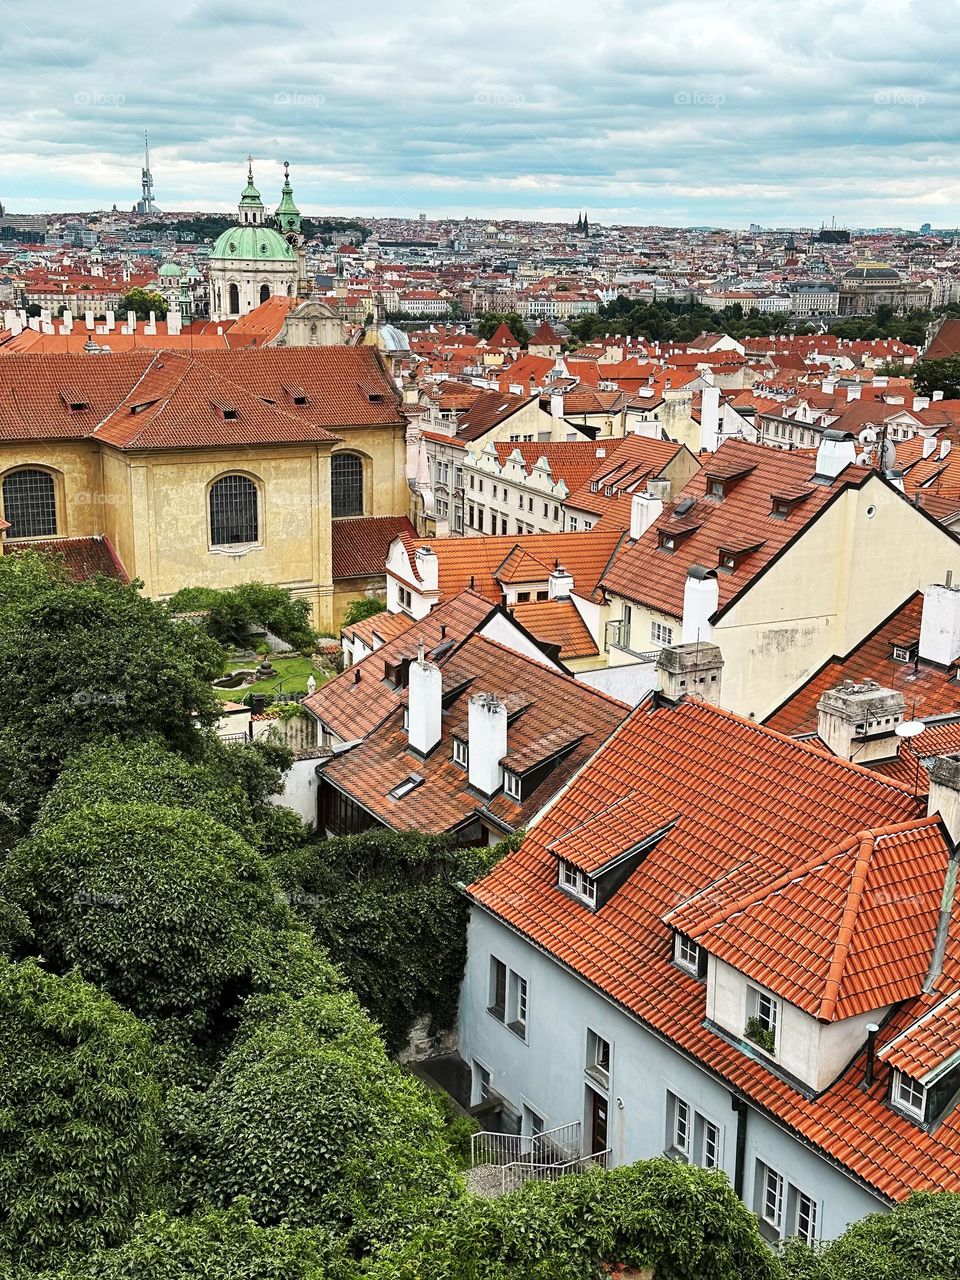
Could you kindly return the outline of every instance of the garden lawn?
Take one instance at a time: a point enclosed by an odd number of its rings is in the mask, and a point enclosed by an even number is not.
[[[226,701],[239,701],[249,693],[259,693],[275,695],[281,692],[288,694],[301,694],[306,692],[308,677],[312,674],[316,680],[318,687],[330,677],[316,667],[310,658],[299,656],[285,657],[272,655],[270,660],[277,672],[277,676],[233,689],[215,689],[216,694]],[[229,675],[233,670],[251,668],[259,664],[259,658],[248,661],[231,659],[224,664],[224,675]]]

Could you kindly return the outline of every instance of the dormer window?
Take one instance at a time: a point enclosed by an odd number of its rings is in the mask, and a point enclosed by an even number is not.
[[[709,496],[719,499],[724,499],[726,491],[725,481],[715,479],[709,481],[707,491]]]
[[[801,493],[797,494],[790,494],[772,495],[771,516],[778,519],[784,519],[790,515],[794,509],[809,497],[810,493]]]
[[[747,990],[747,1017],[745,1031],[745,1037],[767,1053],[773,1055],[776,1050],[780,1003],[777,998],[749,984]]]
[[[522,798],[522,780],[520,775],[504,768],[503,775],[503,785],[504,793],[511,798],[519,802]]]
[[[452,758],[454,763],[463,768],[468,768],[469,762],[469,750],[467,742],[460,738],[454,737],[452,741]]]
[[[704,978],[706,971],[706,954],[698,944],[686,936],[678,932],[674,936],[673,962],[680,968],[698,978]]]
[[[927,1096],[927,1089],[916,1080],[897,1069],[894,1074],[891,1097],[894,1106],[922,1123],[926,1120]]]
[[[559,867],[559,883],[562,888],[591,907],[596,905],[596,882],[589,876],[571,863],[561,859]]]
[[[915,661],[918,653],[918,642],[893,644],[892,655],[893,660],[902,663],[911,663]]]
[[[676,548],[676,538],[669,531],[661,530],[658,536],[658,545],[659,549],[672,553]]]

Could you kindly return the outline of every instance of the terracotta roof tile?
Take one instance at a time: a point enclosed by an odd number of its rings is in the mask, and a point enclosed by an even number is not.
[[[35,551],[51,555],[61,560],[73,581],[81,581],[97,576],[113,577],[128,583],[129,577],[120,559],[108,538],[102,535],[6,542],[4,550],[6,555],[27,551]]]
[[[340,518],[332,521],[332,575],[334,580],[384,575],[387,552],[394,538],[402,535],[415,536],[415,530],[407,516]]]
[[[535,601],[519,603],[511,607],[510,611],[520,625],[545,644],[559,646],[561,660],[584,658],[598,655],[599,649],[577,608],[571,600],[556,599],[551,601],[539,602]]]

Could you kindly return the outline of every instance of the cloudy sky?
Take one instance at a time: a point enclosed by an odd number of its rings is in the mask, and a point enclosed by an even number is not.
[[[513,216],[567,219],[584,207],[599,221],[666,224],[817,225],[833,217],[852,226],[960,224],[958,0],[588,0],[515,0],[330,3],[254,0],[0,0],[0,200],[12,211],[129,207],[138,195],[141,133],[149,127],[157,201],[165,209],[230,209],[239,198],[247,151],[255,154],[257,182],[269,202],[279,195],[282,160],[290,160],[298,202],[306,212]]]

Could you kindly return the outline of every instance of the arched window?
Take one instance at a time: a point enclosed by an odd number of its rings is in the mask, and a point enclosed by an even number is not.
[[[361,458],[354,454],[341,452],[333,455],[331,470],[331,498],[332,514],[333,518],[357,516],[363,515],[363,463]]]
[[[45,471],[26,468],[11,473],[4,477],[2,486],[3,514],[10,526],[7,535],[8,539],[57,536],[55,487],[53,477]]]
[[[256,485],[246,476],[232,474],[222,477],[211,486],[209,498],[211,545],[216,546],[256,543],[259,537],[258,498]]]
[[[266,283],[260,286],[260,302],[263,303],[271,297],[270,286]]]
[[[239,313],[240,308],[239,299],[239,292],[238,285],[234,283],[229,285],[229,314],[233,315]]]

